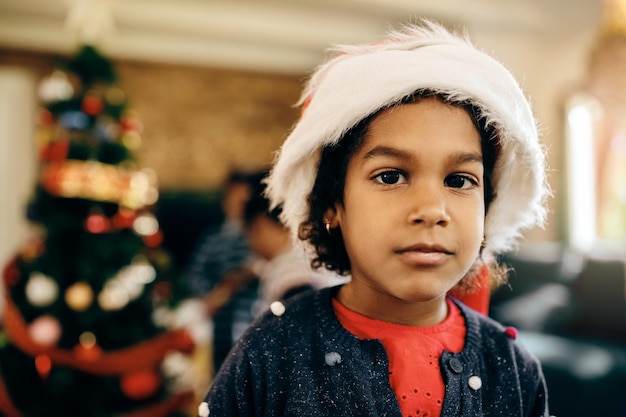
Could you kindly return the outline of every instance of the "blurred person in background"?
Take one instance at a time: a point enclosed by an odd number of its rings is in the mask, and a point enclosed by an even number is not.
[[[212,338],[212,371],[217,371],[234,342],[254,318],[254,305],[258,298],[258,281],[254,271],[262,261],[254,255],[243,229],[243,212],[245,205],[250,198],[253,187],[268,173],[262,170],[249,172],[235,169],[229,174],[222,187],[220,200],[224,218],[221,223],[209,228],[199,239],[195,249],[191,254],[186,273],[186,278],[191,296],[203,299],[206,313],[213,325]]]
[[[298,293],[322,284],[318,273],[313,272],[302,248],[294,246],[290,232],[279,220],[280,207],[270,210],[269,201],[264,195],[265,185],[260,183],[253,192],[244,209],[244,221],[246,233],[253,251],[266,261],[258,270],[260,282],[260,295],[259,313],[270,307],[273,302],[282,301]]]

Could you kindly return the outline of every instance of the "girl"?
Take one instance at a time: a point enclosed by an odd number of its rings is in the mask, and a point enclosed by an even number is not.
[[[454,287],[471,287],[490,254],[510,249],[523,229],[543,222],[547,192],[543,153],[529,104],[511,74],[499,63],[459,37],[430,21],[392,33],[388,40],[372,45],[347,47],[315,72],[303,94],[303,115],[284,144],[268,180],[268,193],[274,205],[282,206],[282,219],[304,243],[316,268],[322,267],[351,277],[347,284],[299,295],[284,304],[275,303],[264,317],[252,325],[231,352],[199,409],[200,416],[386,416],[400,417],[469,416],[548,416],[546,384],[539,363],[515,340],[516,330],[504,327],[446,295]],[[502,272],[489,260],[491,279],[502,281]]]

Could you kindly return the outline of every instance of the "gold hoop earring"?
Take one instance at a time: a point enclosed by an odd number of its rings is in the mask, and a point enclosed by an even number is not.
[[[323,221],[325,226],[325,228],[328,234],[330,235],[331,233],[331,224],[330,226],[331,220],[327,218],[326,217]]]
[[[486,247],[486,239],[484,236],[483,238],[480,245],[480,249],[481,251],[485,249]]]

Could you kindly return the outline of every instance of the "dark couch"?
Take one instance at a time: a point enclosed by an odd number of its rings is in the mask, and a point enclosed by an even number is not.
[[[520,331],[520,340],[542,363],[548,385],[551,413],[559,417],[626,417],[626,343],[625,258],[622,251],[612,248],[598,248],[589,254],[581,254],[559,243],[537,243],[526,247],[515,253],[500,257],[500,261],[510,266],[509,285],[496,290],[492,293],[490,316],[505,324],[517,327]]]

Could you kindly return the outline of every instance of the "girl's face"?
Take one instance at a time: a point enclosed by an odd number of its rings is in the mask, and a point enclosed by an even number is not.
[[[343,203],[336,204],[332,227],[339,226],[350,258],[352,281],[340,290],[339,300],[349,308],[373,318],[404,324],[423,325],[434,324],[446,317],[445,295],[469,270],[479,254],[485,215],[482,154],[480,135],[467,112],[460,108],[446,104],[435,98],[427,99],[385,110],[371,122],[363,144],[348,164]]]

